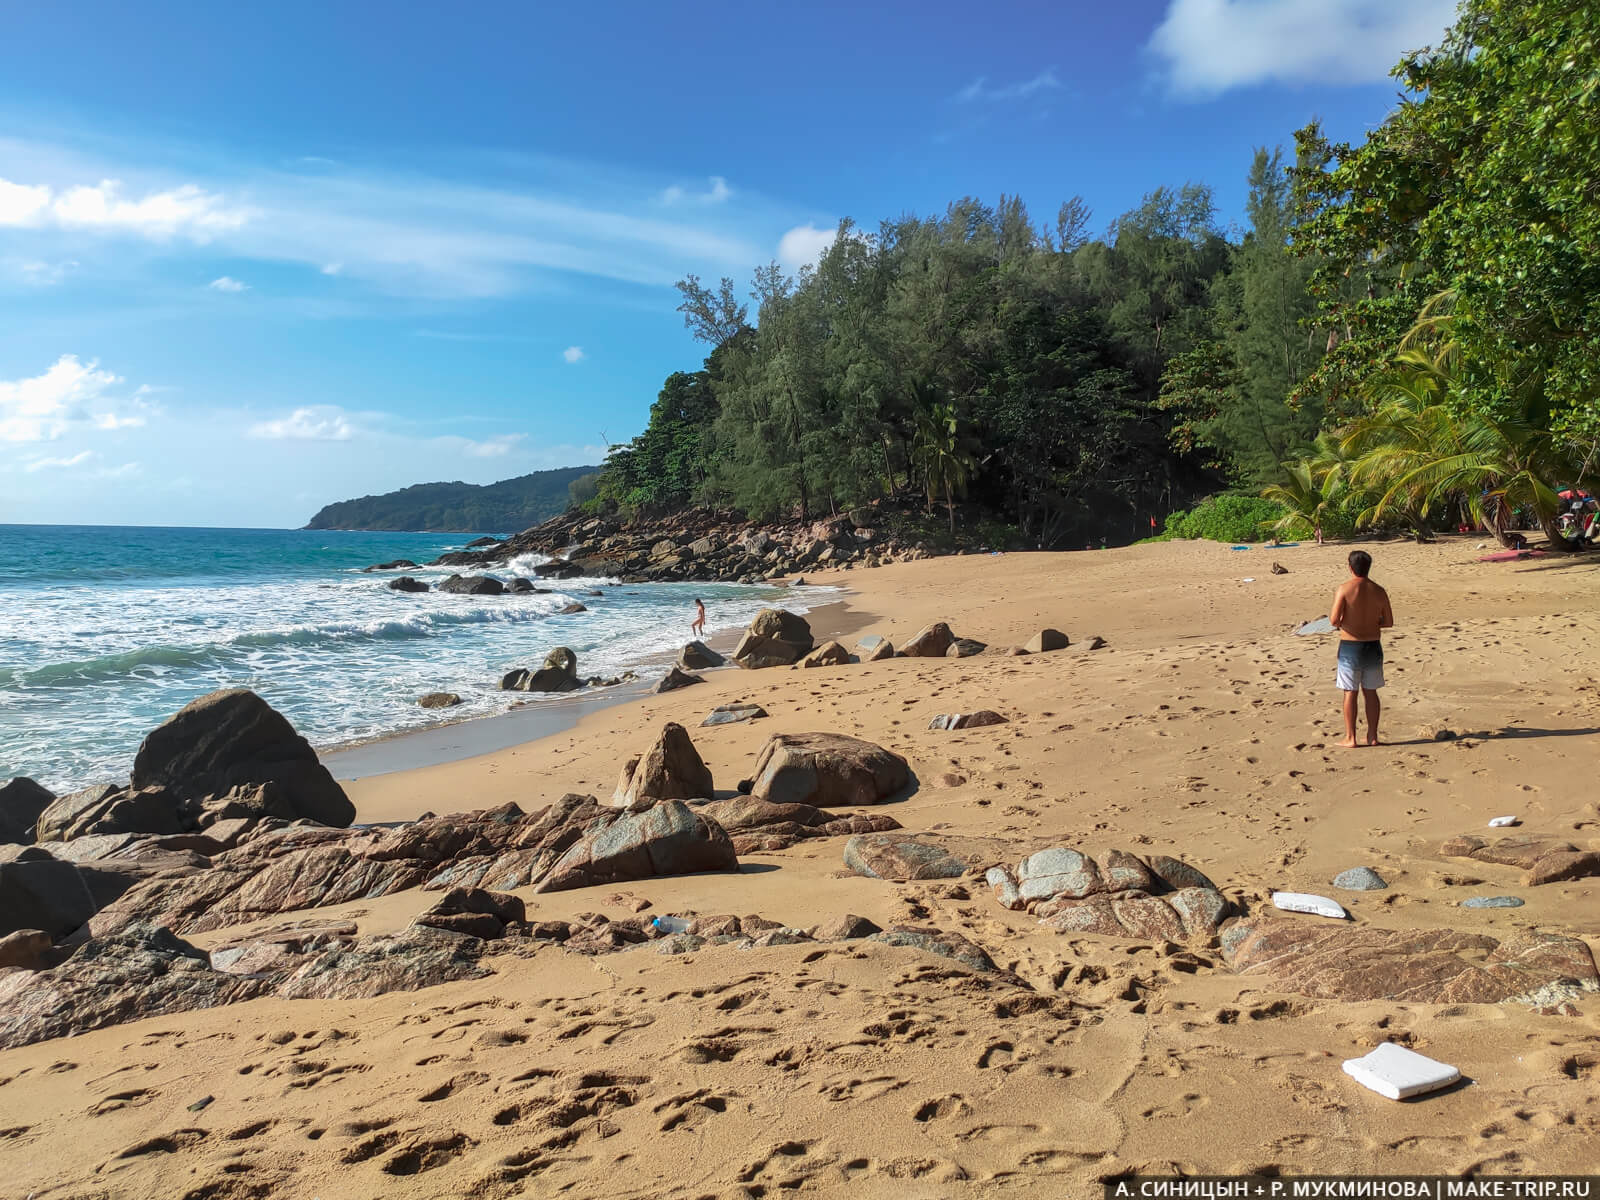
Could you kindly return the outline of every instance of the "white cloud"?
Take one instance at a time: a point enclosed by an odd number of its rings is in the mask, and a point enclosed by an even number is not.
[[[808,223],[788,230],[780,240],[777,253],[778,262],[788,270],[795,271],[806,265],[815,266],[822,255],[836,240],[837,228],[820,229]]]
[[[113,479],[134,477],[142,474],[142,464],[136,461],[131,461],[112,467],[102,468],[94,473],[97,478]]]
[[[347,441],[356,435],[357,429],[342,410],[334,406],[309,406],[295,409],[288,417],[257,423],[248,430],[250,437],[272,440]]]
[[[45,227],[131,233],[159,240],[182,233],[197,241],[206,241],[218,234],[240,229],[252,216],[246,209],[226,206],[221,196],[190,184],[146,194],[142,199],[124,199],[121,181],[107,179],[93,186],[75,185],[58,191],[47,185],[23,185],[0,178],[0,226],[35,228]]]
[[[341,274],[345,265],[341,262],[330,262],[325,264],[321,268],[321,273],[327,276],[337,276]]]
[[[562,356],[568,364],[575,364],[585,357],[583,349],[579,346],[574,345],[566,348],[563,352]]]
[[[1060,89],[1062,85],[1052,67],[1029,79],[998,87],[989,87],[986,77],[979,77],[956,93],[954,99],[959,103],[968,104],[976,102],[999,102],[1024,98],[1044,90]]]
[[[528,436],[524,433],[499,435],[483,441],[475,441],[463,439],[462,448],[463,452],[473,457],[492,458],[505,456]]]
[[[660,201],[667,205],[688,203],[708,205],[725,203],[733,194],[723,176],[710,176],[708,180],[709,188],[704,192],[690,192],[678,185],[669,186],[660,195]]]
[[[225,275],[214,280],[206,286],[211,289],[222,292],[237,293],[248,290],[249,286],[238,280]]]
[[[143,420],[136,416],[119,417],[106,391],[123,381],[118,376],[98,369],[98,361],[92,360],[85,364],[74,355],[63,355],[42,375],[14,381],[0,380],[0,442],[30,442],[54,440],[76,425],[92,423],[106,429]]]
[[[1300,0],[1171,0],[1166,16],[1152,35],[1147,48],[1160,59],[1173,92],[1195,98],[1209,98],[1233,88],[1271,82],[1357,84],[1382,82],[1403,53],[1437,43],[1456,16],[1456,0],[1329,0],[1313,5]]]
[[[69,469],[83,464],[96,457],[95,452],[86,450],[68,457],[51,457],[34,459],[25,464],[24,469],[30,473],[50,469]]]

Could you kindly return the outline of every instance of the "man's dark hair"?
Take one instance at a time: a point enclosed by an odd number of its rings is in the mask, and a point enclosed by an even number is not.
[[[1362,578],[1367,578],[1372,562],[1370,554],[1362,550],[1353,550],[1348,557],[1348,563],[1350,568],[1355,575]]]

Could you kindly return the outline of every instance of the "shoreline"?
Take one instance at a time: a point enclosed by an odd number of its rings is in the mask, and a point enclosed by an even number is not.
[[[676,653],[645,661],[635,669],[642,678],[612,687],[590,689],[524,702],[502,712],[470,715],[421,728],[399,730],[364,740],[317,749],[318,757],[341,784],[445,765],[531,745],[575,728],[585,719],[610,708],[636,703],[654,695],[655,672],[665,673],[676,661]],[[857,594],[840,581],[825,583],[834,597],[804,612],[816,644],[843,639],[859,632],[874,615],[853,612],[850,602]],[[713,634],[704,644],[731,660],[726,666],[695,672],[709,681],[730,671],[743,672],[730,658],[744,631],[738,627]]]

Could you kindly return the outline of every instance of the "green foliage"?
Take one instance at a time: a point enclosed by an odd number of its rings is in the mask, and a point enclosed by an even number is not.
[[[1329,144],[1314,125],[1299,134],[1309,164],[1301,177],[1308,219],[1297,242],[1322,257],[1313,280],[1329,322],[1345,339],[1313,381],[1322,394],[1342,400],[1385,371],[1401,335],[1432,297],[1443,297],[1460,357],[1451,403],[1491,418],[1527,419],[1592,454],[1600,438],[1600,207],[1593,186],[1600,173],[1600,10],[1589,0],[1466,0],[1441,47],[1405,57],[1395,71],[1409,96],[1360,147]]]
[[[515,533],[563,512],[572,500],[571,485],[598,470],[591,466],[541,471],[483,486],[458,482],[420,484],[386,494],[333,503],[320,510],[307,525],[307,529],[339,529],[501,533]]]
[[[1233,544],[1257,541],[1263,537],[1263,531],[1280,523],[1289,514],[1282,504],[1262,497],[1231,493],[1223,493],[1206,499],[1189,511],[1169,513],[1161,540],[1178,539],[1203,539]]]

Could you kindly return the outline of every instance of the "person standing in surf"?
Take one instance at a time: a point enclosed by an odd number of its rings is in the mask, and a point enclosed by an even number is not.
[[[1384,684],[1381,630],[1393,627],[1394,620],[1387,591],[1369,579],[1371,555],[1357,549],[1349,554],[1348,563],[1351,576],[1336,592],[1328,621],[1340,632],[1336,678],[1337,687],[1344,692],[1343,704],[1346,738],[1341,745],[1349,749],[1357,746],[1357,692],[1364,697],[1368,747],[1378,745],[1381,704],[1378,691]]]
[[[697,638],[703,637],[707,613],[705,607],[701,599],[696,598],[695,602],[696,610],[696,617],[691,626],[691,632]]]

